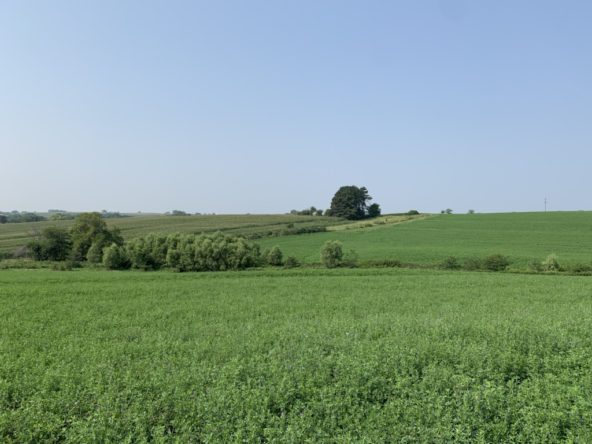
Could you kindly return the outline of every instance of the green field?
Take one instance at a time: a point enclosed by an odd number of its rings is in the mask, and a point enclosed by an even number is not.
[[[288,228],[291,223],[296,228],[336,225],[344,222],[339,219],[320,216],[268,215],[208,215],[186,216],[148,215],[138,215],[122,218],[106,219],[108,226],[120,228],[124,238],[129,239],[145,235],[152,232],[165,233],[198,233],[217,231],[248,236],[257,235],[273,235]],[[0,251],[12,251],[28,242],[37,233],[49,226],[69,227],[73,224],[72,220],[65,221],[48,221],[28,223],[13,223],[0,225]]]
[[[592,303],[592,279],[584,277],[396,270],[312,270],[199,273],[73,271],[69,272],[9,270],[0,272],[0,442],[311,442],[592,442]],[[433,224],[452,222],[437,217]]]
[[[285,255],[292,255],[305,262],[319,262],[319,249],[326,240],[341,240],[346,251],[353,248],[362,260],[385,259],[397,259],[404,262],[433,265],[452,255],[462,259],[485,256],[499,253],[510,257],[514,265],[523,266],[530,260],[541,260],[553,253],[558,254],[561,264],[592,263],[592,212],[551,212],[547,213],[521,213],[454,215],[440,215],[395,225],[380,225],[370,228],[293,236],[261,240],[260,244],[264,247],[279,245]]]

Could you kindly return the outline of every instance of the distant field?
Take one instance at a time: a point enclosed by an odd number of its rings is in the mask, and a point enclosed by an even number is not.
[[[551,253],[557,254],[561,263],[592,263],[592,212],[551,212],[547,213],[516,213],[460,215],[440,215],[421,220],[394,225],[378,226],[364,229],[312,234],[260,240],[263,247],[279,245],[286,255],[293,255],[305,262],[319,262],[319,248],[326,240],[334,239],[343,241],[345,250],[354,249],[361,259],[397,259],[407,262],[423,264],[434,264],[451,255],[459,258],[478,257],[499,253],[510,256],[516,265],[524,265],[531,259],[541,260]]]
[[[592,442],[592,311],[590,278],[412,270],[310,270],[189,274],[87,271],[62,272],[0,270],[0,442],[383,442]]]
[[[333,225],[343,223],[340,219],[320,216],[266,215],[211,215],[189,216],[139,215],[122,218],[106,219],[107,225],[119,227],[124,237],[128,239],[144,235],[153,232],[170,233],[174,232],[193,233],[209,232],[220,230],[230,233],[245,235],[271,235],[276,232],[284,230],[291,224],[296,228]],[[69,227],[74,221],[48,221],[29,223],[0,224],[0,251],[12,251],[18,247],[26,244],[31,237],[45,227],[52,226]]]

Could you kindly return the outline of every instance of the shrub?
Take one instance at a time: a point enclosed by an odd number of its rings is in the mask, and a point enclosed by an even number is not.
[[[300,266],[301,265],[299,261],[295,257],[291,256],[288,256],[284,262],[284,267],[287,268],[295,268]]]
[[[130,268],[130,261],[125,248],[114,243],[108,247],[104,249],[102,260],[103,265],[108,269],[113,270],[117,270],[126,269]]]
[[[554,271],[559,271],[561,268],[556,255],[554,254],[550,254],[542,263],[542,269],[545,271],[553,272]]]
[[[342,243],[339,241],[333,241],[329,240],[323,245],[320,252],[321,262],[325,267],[330,268],[334,268],[340,266],[343,258],[343,254]]]
[[[543,271],[543,267],[541,262],[538,260],[532,260],[527,263],[527,267],[528,271],[533,272],[539,272]]]
[[[570,271],[574,272],[575,273],[584,273],[589,274],[587,273],[592,273],[592,265],[588,264],[575,264],[570,267]]]
[[[469,209],[468,212],[468,214],[475,214],[475,210],[471,209]]]
[[[420,214],[418,210],[409,210],[407,213],[407,215],[418,215]]]
[[[483,261],[479,258],[469,258],[464,261],[463,268],[467,270],[472,271],[480,270],[484,267]]]
[[[86,259],[89,263],[93,263],[97,264],[102,262],[103,254],[103,245],[104,247],[102,240],[93,242],[86,255]]]
[[[46,227],[37,238],[28,244],[28,250],[34,260],[42,260],[63,261],[69,256],[71,247],[71,239],[69,233],[64,229],[56,227]]]
[[[354,268],[358,267],[359,257],[356,251],[352,249],[343,255],[343,259],[341,265],[347,267]]]
[[[269,265],[276,266],[281,266],[283,263],[283,254],[279,247],[277,245],[273,247],[269,251],[266,256],[266,260]]]
[[[483,262],[483,266],[486,270],[491,271],[496,271],[494,272],[502,271],[506,270],[510,263],[509,259],[507,257],[500,254],[495,254],[493,255],[487,256]]]
[[[441,262],[440,267],[444,269],[455,270],[460,269],[461,265],[457,258],[453,256],[451,256],[446,258]]]

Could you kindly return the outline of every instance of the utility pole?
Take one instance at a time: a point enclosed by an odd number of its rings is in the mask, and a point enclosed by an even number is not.
[[[545,212],[547,212],[547,199],[545,196],[544,203]]]

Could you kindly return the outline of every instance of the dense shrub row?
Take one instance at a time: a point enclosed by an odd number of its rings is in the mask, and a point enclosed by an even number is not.
[[[197,235],[189,234],[172,234],[168,235],[152,234],[129,241],[124,248],[114,244],[105,250],[103,256],[103,264],[109,269],[120,269],[131,268],[147,270],[157,270],[163,268],[168,268],[180,271],[210,271],[239,270],[257,266],[261,263],[261,257],[258,245],[243,238],[226,235],[219,233]]]

